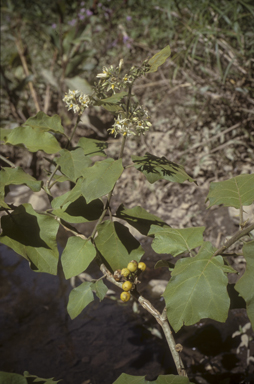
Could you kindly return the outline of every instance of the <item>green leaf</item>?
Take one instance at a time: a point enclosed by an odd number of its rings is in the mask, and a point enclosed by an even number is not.
[[[127,96],[129,94],[126,92],[119,92],[114,94],[110,97],[105,99],[100,99],[99,102],[101,102],[103,104],[117,104],[121,101],[123,97]]]
[[[114,113],[116,113],[123,112],[123,108],[120,106],[116,104],[102,104],[102,107],[108,111]]]
[[[242,206],[247,206],[252,204],[254,200],[254,174],[249,175],[247,174],[243,174],[230,179],[225,181],[217,182],[213,182],[210,184],[209,193],[206,199],[210,201],[209,207],[222,204],[226,206],[234,207],[239,209]]]
[[[155,239],[153,240],[152,247],[155,252],[160,254],[163,253],[168,253],[176,256],[186,251],[190,252],[192,248],[193,249],[199,246],[203,243],[203,233],[206,227],[196,227],[180,229],[174,229],[167,226],[162,227],[156,225],[152,225],[148,235],[154,235]]]
[[[61,122],[60,116],[56,115],[56,114],[51,117],[45,114],[45,113],[41,111],[39,112],[38,112],[36,116],[32,117],[29,118],[23,125],[29,126],[30,127],[36,130],[40,130],[44,132],[46,132],[50,131],[56,133],[65,134]]]
[[[144,384],[146,383],[145,376],[134,376],[123,373],[122,373],[118,378],[113,384]]]
[[[21,375],[14,373],[9,373],[0,371],[0,383],[3,384],[27,384],[27,380]]]
[[[75,288],[70,292],[69,299],[67,307],[67,310],[71,318],[72,319],[73,319],[79,315],[86,306],[94,300],[94,297],[91,288],[92,283],[90,282],[83,282],[82,284]]]
[[[126,209],[122,203],[118,208],[115,216],[126,221],[135,228],[142,234],[147,236],[149,231],[152,224],[156,225],[160,225],[162,226],[167,225],[162,219],[148,212],[143,208],[141,206],[137,206],[130,209]]]
[[[210,318],[222,322],[226,321],[230,304],[230,300],[227,291],[228,280],[224,272],[236,272],[231,267],[225,266],[222,256],[211,257],[215,250],[209,242],[205,242],[201,247],[199,253],[194,257],[190,257],[178,260],[172,273],[172,276],[163,295],[166,303],[168,320],[176,332],[184,325],[192,325],[204,318]]]
[[[106,142],[98,140],[83,137],[81,138],[80,138],[77,144],[77,146],[82,148],[84,152],[84,154],[90,157],[95,156],[106,156],[106,154],[104,151],[108,146],[108,144]]]
[[[65,79],[65,82],[69,89],[73,90],[76,89],[83,93],[88,95],[92,93],[92,88],[90,84],[84,79],[78,76],[76,76],[74,77]]]
[[[102,280],[98,280],[100,281],[97,281],[91,285],[92,290],[95,291],[95,292],[97,296],[100,300],[101,301],[103,300],[108,290],[108,288],[104,283]]]
[[[151,383],[158,384],[192,384],[194,383],[190,383],[188,378],[186,377],[178,376],[170,374],[171,375],[160,376],[153,382]]]
[[[158,67],[162,65],[170,55],[171,53],[170,47],[168,46],[167,46],[159,52],[154,55],[148,62],[148,63],[151,66],[149,71],[148,72],[148,73],[155,72],[157,71]]]
[[[54,384],[59,382],[63,380],[57,380],[57,381],[52,378],[47,379],[39,377],[36,375],[32,375],[28,373],[30,372],[26,371],[24,373],[24,377],[28,378],[32,378],[36,379],[32,381],[35,382],[33,383],[38,382],[45,384]]]
[[[176,375],[172,375],[158,376],[158,378],[154,381],[146,381],[144,376],[134,376],[123,373],[119,377],[113,384],[192,384],[194,383],[190,383],[188,378]]]
[[[97,229],[98,231],[98,235],[95,240],[96,247],[109,264],[113,271],[117,269],[125,267],[131,260],[139,261],[144,253],[144,251],[137,240],[131,235],[128,228],[121,224],[117,222],[112,222],[108,220],[100,224]]]
[[[56,159],[56,163],[61,166],[61,172],[68,177],[71,181],[75,182],[79,177],[83,175],[84,171],[89,167],[92,162],[89,157],[85,155],[83,149],[81,148],[77,148],[76,150],[70,151],[66,149],[64,149],[59,152],[60,156],[60,157]]]
[[[92,167],[86,169],[83,174],[85,180],[83,182],[81,187],[81,191],[88,204],[91,201],[101,197],[105,195],[111,191],[115,184],[118,179],[123,172],[122,159],[116,160],[116,161],[110,158],[100,161],[96,162]]]
[[[103,211],[103,204],[101,200],[97,199],[87,204],[85,199],[82,195],[78,199],[73,202],[69,202],[65,204],[63,208],[53,209],[52,213],[63,220],[69,223],[79,223],[90,222],[96,220],[98,220],[101,215]],[[51,202],[53,203],[55,199]]]
[[[235,288],[243,298],[246,302],[247,313],[252,325],[253,330],[254,328],[254,282],[253,278],[254,274],[254,240],[244,244],[243,249],[243,254],[246,261],[246,269],[242,277],[238,281],[235,285]]]
[[[164,157],[158,157],[148,153],[146,153],[145,156],[140,157],[138,156],[131,156],[134,163],[135,168],[144,174],[147,179],[150,183],[153,183],[160,179],[164,179],[169,181],[181,183],[187,180],[191,182],[195,181],[184,171],[183,166],[172,162],[168,160]]]
[[[51,154],[57,153],[61,148],[57,140],[52,134],[39,129],[34,128],[29,126],[23,126],[8,130],[10,131],[7,135],[3,135],[3,138],[6,144],[17,145],[23,145],[31,152],[36,152],[40,149],[46,153]]]
[[[0,242],[6,245],[31,262],[31,268],[39,272],[44,272],[56,275],[57,271],[58,257],[59,255],[57,247],[56,239],[59,223],[52,217],[42,214],[36,213],[30,204],[24,204],[17,207],[9,216],[3,216],[1,220],[3,233],[0,236]]]
[[[66,246],[62,254],[61,259],[64,274],[66,279],[68,279],[81,273],[86,270],[89,265],[96,256],[96,251],[93,245],[90,240],[86,240],[79,237],[74,236],[69,238]]]
[[[68,207],[69,204],[77,200],[81,195],[81,187],[83,180],[82,176],[77,182],[73,189],[72,190],[67,192],[64,194],[57,197],[52,200],[51,204],[53,208],[54,209],[58,209],[60,208],[64,210]]]
[[[35,192],[41,191],[40,190],[42,185],[42,181],[38,181],[30,175],[24,172],[23,169],[19,168],[2,167],[1,171],[0,172],[0,182],[1,180],[0,189],[0,206],[1,206],[8,209],[8,205],[4,202],[5,190],[5,186],[11,185],[19,185],[24,184],[26,185]]]

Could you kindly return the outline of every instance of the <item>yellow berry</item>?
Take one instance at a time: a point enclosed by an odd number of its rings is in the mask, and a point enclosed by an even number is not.
[[[120,296],[121,300],[124,302],[125,302],[129,301],[130,297],[130,293],[128,292],[122,292]]]
[[[138,263],[134,260],[130,262],[127,267],[128,268],[130,272],[134,272],[136,271],[138,267]]]
[[[122,285],[122,289],[125,291],[130,291],[133,285],[130,281],[125,281]]]
[[[128,277],[130,273],[130,270],[127,268],[123,268],[121,271],[121,275],[124,277]]]
[[[138,265],[138,269],[142,270],[140,271],[145,271],[146,269],[146,264],[143,262],[139,262]]]

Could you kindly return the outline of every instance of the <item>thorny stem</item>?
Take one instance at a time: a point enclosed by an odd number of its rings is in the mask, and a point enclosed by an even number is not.
[[[132,295],[134,296],[144,309],[148,311],[156,320],[162,328],[170,350],[176,366],[178,375],[188,377],[183,363],[179,353],[176,348],[176,344],[166,316],[166,307],[163,311],[162,314],[156,309],[154,307],[149,301],[139,294],[138,290],[133,290]],[[114,278],[110,272],[103,263],[101,264],[100,269],[104,275],[106,275],[107,280],[120,288],[122,287],[122,283],[116,282]]]

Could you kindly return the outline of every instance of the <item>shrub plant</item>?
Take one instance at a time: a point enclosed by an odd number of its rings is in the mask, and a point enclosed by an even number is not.
[[[186,173],[182,165],[173,162],[166,158],[146,153],[142,156],[132,155],[127,165],[123,166],[122,160],[126,141],[129,137],[145,134],[151,126],[148,111],[140,105],[132,93],[132,87],[136,79],[157,70],[170,55],[170,48],[167,46],[151,58],[144,61],[140,67],[133,66],[127,70],[122,59],[117,66],[104,67],[102,73],[97,74],[97,81],[88,95],[78,90],[71,90],[62,98],[69,111],[76,113],[76,123],[69,137],[65,132],[58,115],[48,116],[42,112],[28,119],[22,126],[11,129],[1,129],[1,136],[6,145],[25,146],[29,152],[44,151],[49,157],[48,177],[45,182],[37,180],[1,155],[1,159],[7,164],[0,171],[1,182],[0,199],[2,218],[1,242],[28,260],[31,268],[35,271],[57,275],[58,262],[62,264],[63,272],[67,280],[84,272],[92,261],[96,260],[103,275],[96,281],[85,281],[70,292],[67,310],[72,319],[78,316],[94,298],[94,294],[102,301],[107,293],[106,279],[122,289],[121,301],[135,300],[155,318],[162,328],[175,363],[178,375],[159,376],[153,383],[160,384],[172,383],[185,384],[190,383],[181,358],[182,346],[175,343],[171,328],[176,332],[184,325],[192,325],[204,318],[210,318],[220,322],[226,322],[230,301],[227,291],[227,274],[236,272],[227,262],[227,257],[235,254],[234,250],[229,252],[231,245],[240,244],[247,264],[246,271],[236,284],[235,288],[244,299],[250,321],[254,328],[254,294],[253,271],[254,240],[251,240],[251,233],[254,229],[254,223],[244,222],[243,217],[244,206],[252,205],[254,198],[254,174],[243,174],[224,181],[211,183],[207,199],[210,207],[221,204],[240,209],[239,230],[221,246],[217,248],[203,238],[205,227],[171,228],[174,222],[166,223],[159,217],[150,213],[140,206],[129,208],[121,204],[115,212],[112,208],[113,188],[127,168],[133,167],[151,183],[163,179],[169,182],[194,182],[193,178]],[[145,298],[138,292],[138,282],[147,265],[141,261],[144,251],[139,242],[129,231],[130,225],[142,234],[152,238],[152,247],[157,254],[169,254],[180,257],[172,270],[170,279],[164,293],[165,307],[161,313]],[[114,114],[114,123],[108,132],[115,137],[122,136],[118,159],[106,157],[107,142],[81,137],[75,147],[72,141],[84,110],[99,105]],[[26,184],[34,193],[44,189],[52,207],[42,212],[35,211],[31,205],[26,203],[17,206],[5,202],[8,186]],[[68,240],[60,259],[55,239],[60,225],[73,234]],[[114,384],[148,383],[144,377],[138,377],[122,374]],[[72,223],[96,222],[89,237],[79,233]],[[70,191],[56,197],[52,191],[53,185],[67,181],[73,186]],[[170,267],[169,262],[157,260],[156,266]],[[103,160],[92,160],[99,155]],[[59,137],[64,146],[60,146]]]

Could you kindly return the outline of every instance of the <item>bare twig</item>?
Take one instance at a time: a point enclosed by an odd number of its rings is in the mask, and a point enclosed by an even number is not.
[[[20,37],[15,40],[15,41],[18,52],[21,60],[25,75],[28,77],[29,76],[29,72],[25,56],[24,55],[24,51],[21,39],[20,38]],[[38,113],[40,110],[36,92],[31,81],[28,82],[28,83],[32,97],[33,98],[36,110]]]
[[[17,168],[17,166],[9,160],[4,157],[5,156],[0,155],[0,159],[5,162],[13,168]]]

